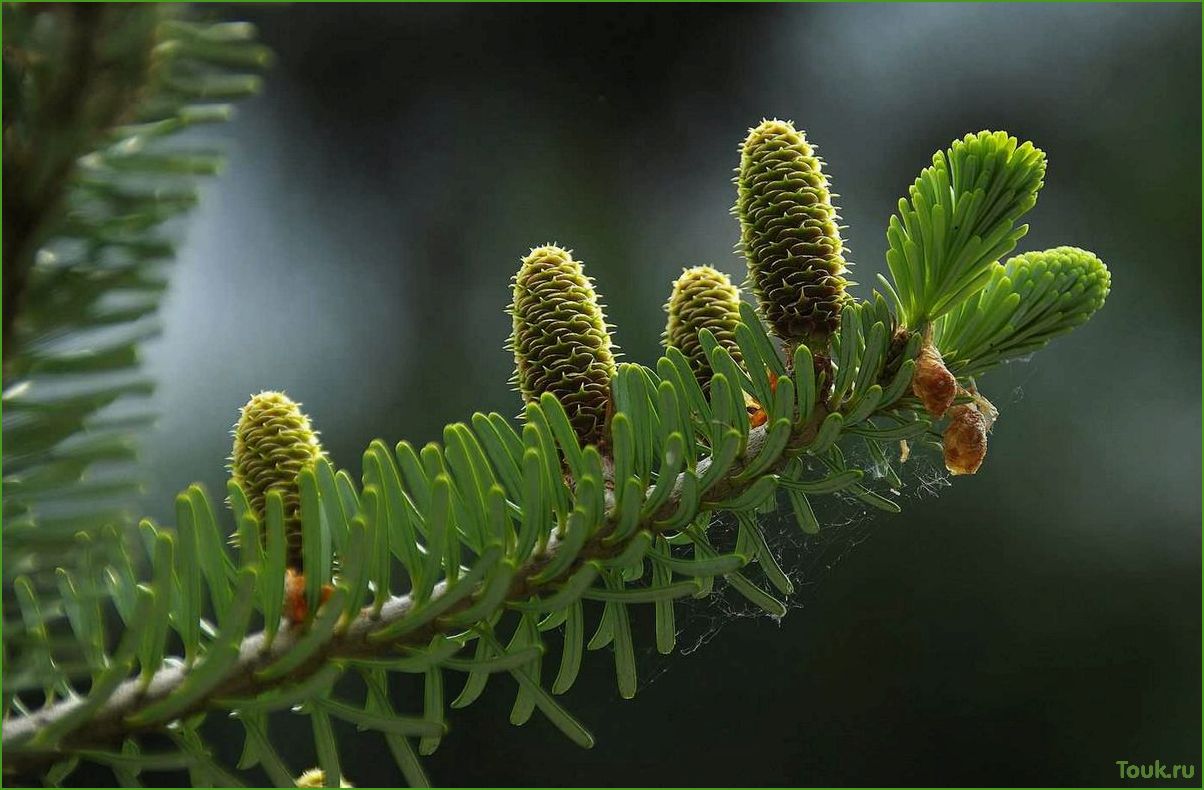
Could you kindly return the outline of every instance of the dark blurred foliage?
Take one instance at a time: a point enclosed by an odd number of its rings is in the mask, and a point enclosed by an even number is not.
[[[838,193],[862,296],[883,270],[886,218],[934,150],[967,131],[1001,127],[1044,148],[1051,168],[1022,250],[1072,244],[1093,249],[1112,267],[1113,295],[1094,321],[1034,358],[989,375],[981,385],[1002,411],[983,472],[924,498],[913,470],[903,516],[836,513],[830,554],[786,548],[787,558],[805,564],[803,606],[780,624],[699,608],[686,636],[714,636],[690,656],[640,658],[647,682],[634,702],[618,701],[609,655],[591,654],[568,704],[599,736],[596,749],[582,753],[538,718],[521,730],[509,727],[510,681],[495,682],[480,703],[450,719],[454,731],[427,765],[439,784],[743,785],[882,784],[1117,784],[1116,761],[1200,762],[1200,7],[1192,5],[801,5],[734,6],[233,6],[228,15],[255,20],[280,57],[262,98],[246,106],[233,128],[232,162],[191,225],[164,315],[166,332],[149,353],[163,417],[146,459],[155,481],[145,507],[169,522],[171,494],[195,478],[221,492],[231,423],[250,392],[281,387],[304,403],[337,463],[355,470],[369,439],[427,441],[475,410],[518,411],[506,352],[508,282],[522,253],[547,240],[571,246],[597,279],[628,360],[654,360],[669,283],[682,266],[708,262],[742,278],[730,179],[744,130],[767,115],[794,119],[821,148]],[[365,736],[345,756],[347,774],[362,786],[397,781],[376,736]]]
[[[198,198],[193,178],[217,171],[221,158],[206,151],[180,151],[172,135],[201,124],[229,120],[228,101],[256,91],[257,77],[238,68],[258,69],[271,55],[246,37],[254,30],[241,26],[219,28],[220,40],[198,41],[213,32],[186,19],[187,6],[160,4],[7,3],[3,8],[3,449],[4,688],[6,695],[44,685],[47,644],[53,644],[54,666],[72,678],[88,672],[67,622],[70,606],[59,600],[67,573],[78,582],[122,554],[121,526],[132,525],[141,482],[134,466],[138,431],[153,422],[141,409],[154,386],[139,372],[139,343],[154,332],[158,301],[168,285],[163,265],[173,253],[172,234]],[[38,603],[18,603],[22,589],[31,590]]]

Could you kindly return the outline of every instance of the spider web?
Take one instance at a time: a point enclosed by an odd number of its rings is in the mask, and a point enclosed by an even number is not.
[[[810,499],[821,527],[818,534],[808,536],[799,528],[783,496],[774,512],[757,516],[769,549],[795,589],[788,598],[770,586],[756,562],[743,570],[745,577],[786,604],[787,613],[805,607],[831,573],[871,536],[886,515],[846,493],[833,496],[816,496]],[[704,598],[679,598],[674,607],[677,645],[671,656],[661,656],[653,647],[645,647],[640,658],[642,688],[652,684],[672,667],[674,655],[691,655],[705,648],[728,624],[741,619],[753,618],[777,622],[781,621],[738,593],[722,579],[716,579],[712,593]],[[914,449],[907,462],[900,464],[896,452],[890,462],[903,483],[900,489],[892,489],[862,443],[854,441],[844,448],[848,466],[867,470],[863,485],[896,500],[906,508],[907,503],[936,497],[951,482],[939,454]],[[719,550],[730,550],[735,544],[737,524],[729,514],[713,520],[708,534]],[[1013,400],[1019,397],[1019,386],[1013,394]]]

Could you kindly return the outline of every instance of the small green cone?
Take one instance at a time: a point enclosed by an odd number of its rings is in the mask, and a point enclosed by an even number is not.
[[[827,178],[822,171],[822,163],[804,137],[790,122],[768,119],[750,131],[741,148],[736,209],[741,228],[741,244],[749,269],[749,280],[764,317],[774,334],[790,345],[804,342],[814,351],[822,354],[832,333],[838,329],[846,285],[843,246]]]
[[[235,428],[231,469],[233,479],[244,491],[252,509],[262,523],[265,517],[266,494],[272,490],[280,491],[284,502],[286,535],[288,546],[287,566],[299,570],[301,566],[301,542],[302,536],[298,479],[300,471],[323,455],[321,445],[307,417],[300,409],[298,404],[281,392],[265,391],[253,396],[243,408]]]
[[[679,349],[689,362],[696,378],[705,392],[708,388],[713,373],[704,349],[699,340],[699,331],[709,329],[722,347],[726,349],[738,363],[742,360],[734,331],[739,321],[740,292],[727,275],[709,266],[698,266],[685,269],[680,277],[673,283],[671,295],[665,307],[668,314],[668,322],[663,338],[664,346]]]
[[[581,443],[599,445],[605,436],[611,408],[611,383],[616,373],[615,358],[608,327],[591,278],[585,275],[582,264],[572,258],[572,253],[551,244],[534,249],[524,258],[514,279],[513,298],[509,311],[513,319],[513,331],[508,348],[513,351],[516,364],[515,380],[525,402],[537,402],[544,392],[553,394],[563,406]]]

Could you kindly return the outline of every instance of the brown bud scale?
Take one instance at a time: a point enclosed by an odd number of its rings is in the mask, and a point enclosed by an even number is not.
[[[983,463],[987,450],[987,433],[989,429],[987,417],[973,404],[959,404],[949,409],[949,420],[942,438],[945,464],[950,473],[954,475],[975,474]]]
[[[942,417],[952,404],[957,394],[958,386],[956,378],[946,367],[938,350],[932,344],[927,344],[920,349],[912,382],[912,390],[930,414],[935,417]]]

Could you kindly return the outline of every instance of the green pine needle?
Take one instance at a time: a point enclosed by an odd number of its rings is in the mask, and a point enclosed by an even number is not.
[[[1092,253],[1075,247],[1062,246],[1041,252],[1023,253],[993,268],[990,282],[984,290],[969,299],[937,323],[934,339],[949,368],[959,376],[975,376],[1007,360],[1023,356],[1044,347],[1050,340],[1083,324],[1102,307],[1110,289],[1110,273],[1102,261]]]
[[[985,286],[990,279],[993,264],[1006,255],[1027,232],[1027,225],[1017,225],[1017,220],[1035,205],[1046,170],[1045,154],[1028,142],[1020,144],[1005,132],[982,131],[954,141],[948,149],[936,153],[910,189],[908,198],[899,200],[898,211],[889,222],[887,262],[894,282],[884,284],[893,292],[902,324],[917,329],[936,319]]]

